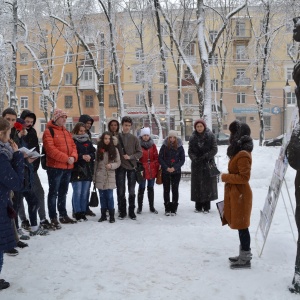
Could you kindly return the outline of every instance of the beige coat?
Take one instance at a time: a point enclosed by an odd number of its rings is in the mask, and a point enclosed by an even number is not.
[[[106,151],[104,154],[103,160],[99,161],[95,160],[95,167],[94,180],[96,188],[99,189],[103,190],[112,189],[116,188],[115,173],[115,169],[116,169],[120,166],[121,162],[120,157],[118,150],[119,149],[116,149],[117,153],[116,159],[112,162],[108,161],[108,154]],[[111,169],[108,170],[104,167],[109,163],[111,164]]]

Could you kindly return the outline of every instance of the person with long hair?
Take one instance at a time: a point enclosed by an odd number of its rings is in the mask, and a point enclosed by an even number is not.
[[[229,174],[222,173],[220,177],[222,182],[225,182],[224,205],[224,212],[222,221],[223,225],[229,224],[230,228],[238,230],[240,242],[239,255],[235,257],[229,257],[230,265],[231,269],[247,268],[251,268],[251,263],[252,255],[250,246],[251,240],[249,231],[251,211],[252,209],[252,191],[249,182],[251,173],[253,142],[250,136],[251,132],[250,127],[245,123],[235,121],[230,124],[229,128],[230,132],[229,145],[227,150],[227,154],[229,158],[228,168]]]
[[[0,173],[0,249],[0,274],[3,266],[3,255],[4,251],[14,248],[16,246],[16,242],[12,220],[15,218],[16,214],[13,208],[11,197],[12,199],[11,191],[19,191],[23,188],[24,172],[24,159],[22,154],[18,150],[18,146],[10,138],[11,129],[8,121],[1,117],[0,118],[0,166],[1,164]],[[3,279],[0,279],[0,290],[8,288],[11,285]]]
[[[150,136],[150,127],[146,127],[141,129],[139,140],[142,149],[143,155],[140,159],[140,161],[143,165],[144,169],[144,173],[143,175],[145,179],[139,184],[138,195],[138,206],[137,213],[141,215],[143,205],[143,201],[146,184],[147,180],[147,187],[148,197],[150,212],[157,214],[158,213],[154,206],[154,185],[159,166],[158,157],[158,153],[157,148],[154,142]]]
[[[181,177],[181,168],[185,161],[185,152],[182,144],[182,140],[178,137],[176,131],[170,129],[168,136],[164,141],[159,153],[159,162],[161,166],[162,170],[163,186],[163,192],[165,211],[165,216],[175,216],[177,212],[179,196],[179,185]],[[170,200],[170,189],[172,189],[172,203]]]
[[[90,188],[93,177],[93,166],[95,158],[95,149],[86,131],[86,127],[84,123],[78,122],[74,127],[72,131],[74,141],[77,149],[78,155],[78,161],[74,165],[71,175],[71,181],[73,189],[72,203],[73,207],[74,214],[77,221],[81,221],[82,220],[87,221],[86,214],[86,208],[88,204]]]
[[[107,220],[106,213],[108,209],[109,212],[109,222],[114,224],[115,220],[115,213],[114,204],[113,191],[116,187],[115,170],[120,166],[121,162],[119,152],[115,146],[113,142],[113,137],[111,133],[107,131],[103,133],[97,145],[97,153],[95,167],[94,178],[95,186],[99,191],[101,210],[101,216],[98,222],[102,222]]]

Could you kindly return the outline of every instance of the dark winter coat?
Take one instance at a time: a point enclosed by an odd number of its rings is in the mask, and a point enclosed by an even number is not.
[[[156,178],[157,172],[159,168],[158,155],[157,147],[156,146],[153,140],[150,138],[147,142],[143,141],[141,137],[139,139],[141,146],[143,154],[143,155],[140,159],[144,167],[144,178],[148,180]]]
[[[11,249],[16,246],[16,242],[12,222],[8,215],[8,206],[12,207],[12,203],[10,199],[10,195],[12,190],[16,191],[20,191],[23,185],[24,169],[24,161],[23,154],[14,151],[11,162],[6,154],[2,152],[2,145],[0,145],[0,206],[0,250],[2,251]]]
[[[204,132],[200,134],[195,130],[190,138],[189,143],[188,154],[191,160],[191,201],[204,203],[210,201],[218,199],[217,181],[217,177],[210,177],[208,169],[208,162],[214,161],[214,157],[218,151],[216,140],[214,135],[207,127]]]
[[[179,138],[177,138],[178,146],[176,150],[172,145],[169,149],[168,146],[168,142],[169,138],[168,137],[164,140],[163,144],[160,149],[159,154],[159,162],[161,166],[162,170],[162,172],[166,174],[170,174],[171,173],[167,172],[167,168],[171,168],[174,167],[175,171],[171,174],[180,174],[181,172],[181,168],[185,162],[185,153],[184,149],[182,145],[182,140]]]
[[[39,154],[40,152],[40,148],[36,130],[33,127],[35,125],[36,121],[36,115],[32,112],[29,110],[23,110],[23,111],[20,117],[21,119],[25,120],[26,117],[29,117],[33,119],[34,120],[33,123],[32,127],[31,127],[27,129],[27,135],[26,135],[22,138],[25,142],[28,148],[30,149],[35,148],[35,149]],[[34,172],[37,172],[39,168],[40,162],[40,158],[38,158],[32,163],[34,168]]]
[[[82,142],[79,141],[74,139],[78,154],[78,160],[79,161],[75,162],[73,170],[72,169],[71,181],[92,181],[93,177],[94,167],[95,154],[96,150],[93,145],[91,141],[89,140]],[[90,162],[86,162],[82,157],[84,156],[82,155],[90,155],[91,158]]]
[[[91,126],[93,126],[94,120],[93,118],[88,115],[84,114],[79,117],[79,122],[81,122],[85,124],[89,121],[91,121]],[[91,139],[91,134],[90,130],[86,130],[86,131],[89,136],[90,141]]]

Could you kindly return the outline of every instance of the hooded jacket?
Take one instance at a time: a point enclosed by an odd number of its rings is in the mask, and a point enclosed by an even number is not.
[[[91,126],[93,126],[94,120],[91,116],[84,114],[80,116],[79,121],[80,122],[81,122],[85,124],[89,121],[91,121]],[[90,141],[91,139],[91,134],[90,130],[86,130],[86,131],[89,136]]]

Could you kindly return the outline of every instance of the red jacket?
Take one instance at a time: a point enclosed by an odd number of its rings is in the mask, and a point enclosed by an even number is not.
[[[143,156],[140,159],[140,163],[141,161],[143,165],[145,170],[144,173],[144,178],[147,179],[152,179],[156,178],[157,172],[159,168],[158,155],[157,147],[154,143],[149,149],[146,149],[142,147]]]
[[[47,158],[46,159],[46,163],[47,167],[62,169],[73,169],[74,164],[71,165],[67,163],[69,157],[74,157],[75,161],[77,161],[78,157],[76,146],[72,137],[71,133],[67,131],[65,127],[55,125],[52,120],[47,123],[46,128],[52,127],[54,132],[54,138],[52,138],[50,131],[46,129],[43,135],[43,145],[46,151]]]

